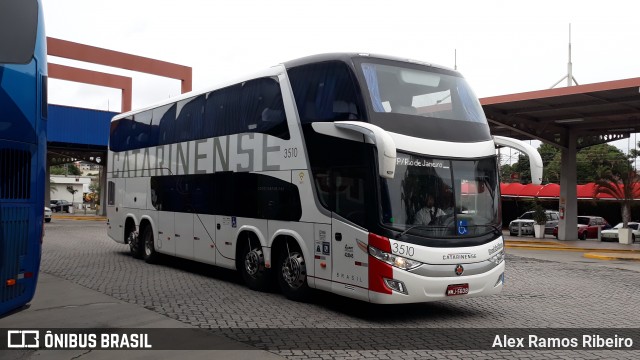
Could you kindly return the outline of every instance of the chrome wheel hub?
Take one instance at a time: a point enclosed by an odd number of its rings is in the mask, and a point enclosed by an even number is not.
[[[136,243],[138,235],[136,231],[134,231],[130,233],[128,238],[127,240],[130,247],[131,248],[133,249],[136,245]]]
[[[255,276],[258,272],[260,268],[262,255],[260,251],[254,249],[247,253],[245,260],[245,269],[247,273],[252,276]]]
[[[282,270],[282,274],[285,281],[291,288],[296,289],[303,285],[306,277],[306,269],[304,263],[304,258],[299,253],[293,253],[288,256],[283,263]]]
[[[144,250],[145,248],[145,254],[148,256],[150,256],[152,252],[152,245],[153,247],[152,241],[148,241],[151,239],[145,239]]]

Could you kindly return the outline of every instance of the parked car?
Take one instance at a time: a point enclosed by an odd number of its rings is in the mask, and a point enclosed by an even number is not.
[[[600,228],[603,230],[610,229],[611,226],[604,218],[596,216],[577,216],[578,238],[581,240],[585,240],[588,238],[597,238],[598,228]],[[553,231],[553,235],[558,239],[558,227],[556,226]]]
[[[44,207],[44,221],[48,223],[48,222],[52,222],[51,221],[52,210],[50,208],[46,207]]]
[[[620,223],[613,227],[607,230],[603,230],[601,233],[601,241],[618,241],[618,230],[622,228],[623,224],[624,223]],[[628,222],[628,227],[632,229],[632,239],[635,243],[636,238],[640,238],[640,223],[636,222]]]
[[[73,205],[71,203],[65,200],[51,200],[50,203],[50,207],[51,211],[55,213],[58,212],[69,212],[69,208]]]
[[[515,236],[518,235],[518,229],[520,225],[520,233],[523,235],[533,235],[534,233],[533,227],[534,223],[533,217],[534,213],[533,211],[528,211],[523,214],[515,220],[511,221],[509,225],[509,231],[511,236]],[[547,217],[547,221],[545,225],[545,234],[553,234],[553,230],[555,226],[557,226],[559,218],[559,211],[545,210]]]

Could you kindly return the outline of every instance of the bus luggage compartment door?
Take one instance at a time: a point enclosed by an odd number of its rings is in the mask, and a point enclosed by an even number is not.
[[[332,292],[350,297],[368,301],[368,255],[366,247],[368,240],[368,232],[355,226],[334,218],[332,223],[331,255],[333,260],[332,283]],[[358,241],[362,244],[360,247]]]
[[[332,277],[331,236],[332,238],[331,225],[327,224],[314,224],[314,242],[313,246],[314,250],[314,275],[316,279],[316,288],[323,290],[331,291],[332,289],[331,281]]]

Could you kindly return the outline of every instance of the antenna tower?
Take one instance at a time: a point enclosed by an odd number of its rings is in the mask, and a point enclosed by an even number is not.
[[[566,75],[549,88],[553,88],[566,79],[567,81],[567,87],[572,86],[575,82],[575,85],[579,85],[572,73],[571,49],[571,24],[569,24],[569,35],[568,54],[567,75]]]

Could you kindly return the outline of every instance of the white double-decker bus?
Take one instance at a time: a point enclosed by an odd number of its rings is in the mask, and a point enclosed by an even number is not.
[[[109,236],[118,242],[128,244],[133,256],[156,262],[159,253],[238,270],[251,289],[264,290],[275,280],[288,299],[304,300],[313,288],[376,303],[407,303],[496,294],[502,290],[504,278],[504,243],[501,230],[497,145],[513,146],[530,155],[533,179],[539,183],[543,164],[534,148],[513,139],[493,137],[479,102],[459,72],[425,63],[367,54],[326,54],[290,61],[254,75],[201,92],[189,93],[156,105],[116,116],[112,121],[109,147],[107,208]]]

